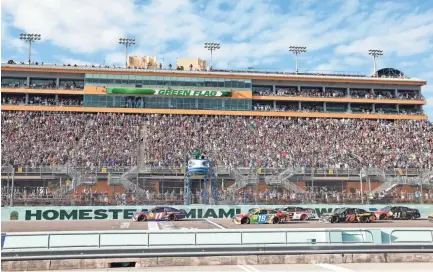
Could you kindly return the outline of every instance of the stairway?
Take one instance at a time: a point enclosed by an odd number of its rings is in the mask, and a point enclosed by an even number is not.
[[[421,178],[422,185],[423,184],[433,185],[433,170],[428,170],[424,172],[423,171]]]
[[[126,189],[131,190],[135,190],[136,193],[140,194],[144,194],[145,190],[140,187],[136,184],[134,183],[130,180],[131,178],[136,176],[138,172],[138,170],[137,166],[134,166],[134,167],[124,174],[110,173],[108,179],[108,184],[111,185],[121,185]]]
[[[215,204],[220,200],[219,196],[218,185],[216,177],[216,173],[212,162],[210,162],[209,173],[211,181],[211,196],[213,200],[213,203],[211,204]]]
[[[271,186],[282,186],[289,190],[294,192],[297,193],[305,193],[305,190],[289,180],[292,177],[300,171],[303,171],[298,169],[292,168],[288,168],[279,174],[275,175],[267,176],[265,176],[265,184]]]
[[[67,173],[72,179],[72,181],[71,186],[67,186],[67,190],[64,191],[65,195],[75,191],[75,190],[81,186],[86,185],[91,185],[96,183],[97,179],[96,173],[93,172],[88,174],[81,171],[76,170],[76,169],[71,167],[67,169]]]
[[[138,153],[137,166],[140,168],[138,169],[143,169],[145,165],[145,147],[147,135],[147,127],[145,126],[144,125],[140,131],[140,134],[138,144]]]
[[[382,169],[378,168],[366,168],[366,174],[369,176],[375,176],[381,181],[385,181],[387,178],[385,173]]]
[[[235,189],[239,190],[247,186],[257,186],[259,182],[259,177],[255,169],[251,169],[248,175],[243,175],[239,170],[235,168],[231,168],[229,172],[230,177],[234,179],[234,183],[231,187],[235,188]]]
[[[374,195],[377,193],[379,194],[383,191],[385,194],[389,192],[393,189],[399,185],[399,183],[396,183],[392,180],[388,180],[384,182],[379,186],[377,187],[371,192],[373,196]]]

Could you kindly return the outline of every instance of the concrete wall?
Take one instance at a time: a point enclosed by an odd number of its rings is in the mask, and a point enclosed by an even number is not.
[[[433,262],[433,253],[425,253],[421,254],[413,253],[381,253],[379,254],[318,254],[288,255],[260,255],[238,256],[220,256],[198,257],[160,257],[138,258],[112,258],[90,259],[74,259],[52,260],[14,261],[2,261],[1,265],[2,271],[25,271],[48,270],[87,269],[100,269],[109,268],[112,263],[128,262],[135,263],[135,268],[174,266],[205,266],[228,265],[244,265],[277,264],[306,264],[325,263],[332,264],[355,263],[429,263]]]

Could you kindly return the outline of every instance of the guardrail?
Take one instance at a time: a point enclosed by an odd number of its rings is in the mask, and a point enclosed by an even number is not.
[[[210,246],[233,246],[256,245],[285,245],[289,246],[311,244],[373,244],[374,242],[372,230],[355,230],[347,231],[328,229],[330,230],[302,230],[235,230],[189,231],[161,231],[157,232],[135,231],[109,232],[65,232],[43,233],[8,233],[2,250],[33,249],[86,248],[92,247],[95,248],[118,247],[145,247],[149,248],[163,246],[182,246],[187,247]]]
[[[91,247],[95,248],[116,247],[145,247],[149,248],[163,246],[182,246],[187,247],[210,246],[233,246],[256,245],[284,245],[288,246],[326,244],[330,245],[339,244],[383,244],[406,243],[422,243],[433,244],[433,227],[422,229],[328,229],[323,230],[311,229],[296,229],[284,230],[274,229],[262,230],[258,229],[253,230],[177,230],[152,232],[148,231],[126,231],[76,232],[26,233],[7,233],[1,250],[33,249],[86,248]]]
[[[205,256],[230,255],[309,253],[341,253],[404,252],[433,252],[433,228],[417,229],[400,229],[297,229],[283,230],[279,229],[255,230],[182,230],[153,232],[149,231],[133,231],[67,232],[33,233],[12,233],[2,234],[2,260],[52,259],[73,258],[77,259],[105,257],[160,256]]]

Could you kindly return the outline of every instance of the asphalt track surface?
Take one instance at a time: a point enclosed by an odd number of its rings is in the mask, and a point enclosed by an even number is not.
[[[168,231],[172,230],[217,229],[271,229],[280,228],[284,229],[297,228],[314,228],[323,229],[336,228],[340,229],[345,228],[402,228],[406,227],[413,228],[428,227],[433,228],[433,223],[426,220],[377,221],[373,223],[361,224],[363,223],[342,223],[336,224],[324,223],[316,221],[295,221],[279,224],[263,224],[239,225],[235,224],[229,219],[197,219],[193,220],[185,220],[170,222],[134,222],[131,220],[90,220],[68,221],[6,221],[1,223],[1,232],[42,232],[65,231],[111,231],[134,230]]]
[[[200,266],[185,266],[163,267],[133,268],[121,268],[86,270],[87,271],[101,272],[104,271],[110,272],[115,271],[119,272],[132,271],[161,272],[244,272],[323,272],[402,272],[422,272],[431,271],[432,263],[367,263],[350,263],[348,264],[289,264],[267,265],[244,265]],[[82,271],[84,270],[65,270],[71,272]],[[49,270],[52,272],[58,272],[54,270]]]

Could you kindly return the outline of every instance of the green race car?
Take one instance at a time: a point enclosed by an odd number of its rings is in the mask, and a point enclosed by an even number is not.
[[[232,218],[235,224],[278,224],[284,222],[290,221],[290,217],[288,212],[283,211],[279,211],[272,209],[265,209],[256,208],[248,210],[248,213],[243,214],[239,214]]]

